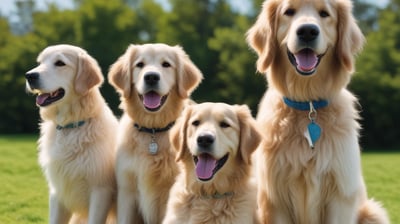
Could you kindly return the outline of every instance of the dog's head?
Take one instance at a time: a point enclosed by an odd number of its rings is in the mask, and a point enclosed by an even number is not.
[[[250,155],[256,148],[261,140],[260,134],[255,127],[254,121],[247,106],[229,105],[222,103],[201,103],[203,104],[192,105],[186,108],[182,116],[171,132],[170,137],[172,143],[177,152],[177,161],[182,160],[191,170],[188,172],[194,172],[199,180],[204,181],[208,181],[212,180],[214,176],[220,174],[228,178],[235,175],[240,176],[240,170],[242,170],[250,164]]]
[[[299,75],[303,77],[318,76],[324,76],[320,74],[342,73],[347,75],[353,73],[353,63],[354,57],[361,49],[364,42],[364,38],[353,17],[351,12],[352,8],[351,1],[347,0],[332,0],[324,1],[314,0],[310,1],[290,0],[269,0],[264,2],[262,10],[257,20],[247,33],[247,42],[258,53],[257,69],[264,74],[269,68],[271,73],[275,73],[280,69],[279,74],[289,73]],[[271,77],[272,79],[285,81],[299,78],[295,77]],[[321,79],[330,79],[325,77]]]
[[[55,105],[61,102],[70,100],[86,94],[92,88],[99,85],[103,82],[103,76],[97,62],[82,49],[78,47],[69,45],[54,45],[46,48],[40,53],[37,59],[39,65],[26,73],[26,89],[27,91],[38,95],[36,99],[36,104],[41,107],[47,107]]]
[[[182,99],[186,99],[197,85],[199,84],[202,78],[202,74],[191,61],[181,47],[177,46],[170,46],[163,44],[146,44],[142,45],[130,45],[124,54],[112,66],[109,73],[109,81],[120,93],[123,98],[127,101],[133,98],[141,102],[142,108],[146,111],[155,113],[161,111],[168,100],[175,100],[170,99],[174,94]]]

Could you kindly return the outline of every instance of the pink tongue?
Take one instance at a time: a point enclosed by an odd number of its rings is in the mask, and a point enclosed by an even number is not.
[[[41,94],[36,97],[36,104],[38,105],[42,105],[46,100],[46,99],[50,97],[50,94],[46,93],[45,94]]]
[[[198,157],[198,161],[196,165],[196,173],[199,179],[209,179],[211,178],[213,174],[213,170],[215,169],[217,162],[213,157],[207,154],[203,154],[199,156]]]
[[[144,99],[143,102],[146,107],[152,109],[154,109],[160,106],[161,102],[161,96],[159,96],[156,92],[152,91],[150,92],[149,92],[144,95]]]
[[[295,55],[294,54],[298,68],[299,69],[303,71],[310,71],[314,69],[318,62],[318,57],[313,51],[308,49],[304,49]]]

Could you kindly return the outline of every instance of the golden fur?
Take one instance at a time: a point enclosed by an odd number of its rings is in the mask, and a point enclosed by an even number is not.
[[[265,139],[255,154],[258,162],[257,174],[259,183],[258,201],[259,213],[262,223],[297,224],[389,223],[386,213],[375,201],[368,200],[360,163],[360,151],[358,143],[359,115],[355,107],[358,101],[346,88],[353,72],[354,57],[362,48],[364,38],[351,13],[352,7],[350,0],[329,0],[325,1],[313,0],[306,1],[294,0],[269,0],[264,2],[262,10],[257,20],[247,33],[247,41],[258,54],[257,69],[266,75],[269,86],[260,104],[257,120],[263,131]],[[306,102],[323,99],[330,101],[328,106],[317,110],[316,122],[322,129],[322,133],[313,150],[304,136],[305,129],[310,122],[308,115],[309,111],[302,111],[291,108],[283,103],[283,96],[292,100]],[[306,47],[314,56],[318,56],[319,64],[312,59],[312,63],[305,62],[298,56]],[[304,27],[308,27],[304,35]]]
[[[180,174],[171,190],[167,208],[167,213],[163,223],[167,224],[178,223],[232,223],[256,223],[256,186],[250,180],[251,167],[250,158],[252,153],[261,141],[261,136],[255,127],[255,123],[247,106],[229,105],[222,103],[204,103],[196,105],[189,106],[171,132],[170,139],[177,153],[177,160],[180,164]],[[196,174],[200,161],[195,166],[194,157],[200,158],[204,153],[220,161],[228,155],[226,162],[209,180],[203,180]]]
[[[177,173],[177,166],[174,160],[174,154],[170,147],[168,135],[168,130],[155,133],[155,139],[159,148],[155,155],[150,154],[148,149],[152,134],[141,131],[134,127],[135,123],[141,127],[152,128],[162,128],[173,122],[179,117],[190,94],[202,79],[202,74],[190,60],[181,47],[162,44],[145,44],[143,45],[130,45],[124,54],[112,66],[109,73],[109,81],[121,94],[121,105],[125,113],[120,121],[116,171],[118,188],[118,223],[139,223],[143,221],[147,223],[160,223],[164,217],[168,193]],[[166,100],[152,112],[146,107],[145,96],[150,89],[160,96],[167,96]],[[152,87],[147,82],[151,74],[156,76],[157,85]],[[150,105],[151,109],[156,106]]]
[[[82,49],[71,45],[56,45],[45,48],[38,56],[39,65],[27,73],[27,90],[38,95],[37,100],[42,120],[40,127],[41,131],[39,142],[39,162],[48,181],[50,193],[49,200],[50,214],[49,223],[59,224],[68,222],[73,214],[75,222],[82,221],[93,224],[105,223],[108,212],[112,210],[113,200],[116,189],[116,183],[114,173],[116,130],[118,123],[116,119],[100,94],[99,87],[103,80],[103,76],[97,62]],[[66,126],[70,122],[86,121],[81,127],[57,129],[56,126]],[[60,94],[59,88],[63,89],[65,93],[61,99],[48,105],[44,105],[53,96]]]

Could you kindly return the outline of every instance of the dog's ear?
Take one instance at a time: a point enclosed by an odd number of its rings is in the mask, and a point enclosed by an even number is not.
[[[337,28],[338,38],[337,42],[336,55],[337,59],[348,71],[353,72],[354,60],[355,55],[360,52],[365,42],[365,39],[352,14],[352,3],[349,1],[339,1],[337,6],[338,20]]]
[[[258,55],[257,66],[257,70],[262,73],[265,73],[267,69],[273,61],[278,50],[278,45],[276,37],[277,13],[279,1],[273,0],[268,0],[263,3],[262,10],[257,19],[254,25],[247,31],[246,36],[246,40],[250,47],[252,47]]]
[[[176,160],[177,162],[183,158],[187,149],[187,146],[186,133],[188,121],[190,117],[191,111],[191,106],[187,106],[182,113],[182,114],[178,119],[176,123],[173,127],[170,132],[169,138],[173,148],[175,149],[176,155]]]
[[[241,157],[246,164],[250,164],[251,155],[256,149],[260,143],[262,139],[262,137],[256,126],[255,122],[247,105],[235,105],[234,107],[239,121],[240,129],[240,133],[239,152]]]
[[[190,59],[189,57],[180,46],[175,46],[174,48],[176,49],[177,55],[178,66],[177,67],[177,83],[179,96],[183,98],[187,98],[195,88],[199,85],[203,78],[203,76],[201,72],[197,67]]]
[[[101,70],[96,60],[90,56],[86,53],[79,53],[78,58],[78,68],[74,83],[74,87],[76,92],[81,95],[85,95],[92,87],[102,84],[104,80]]]
[[[125,53],[121,56],[119,58],[113,65],[111,65],[108,75],[108,78],[109,82],[123,97],[128,98],[131,96],[132,84],[132,74],[131,63],[133,63],[132,58],[134,58],[137,48],[135,45],[130,45],[127,49]]]

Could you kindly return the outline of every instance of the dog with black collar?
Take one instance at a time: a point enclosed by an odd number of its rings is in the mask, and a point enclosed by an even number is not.
[[[189,58],[181,47],[162,44],[146,44],[142,45],[130,45],[126,51],[111,67],[108,77],[110,82],[121,95],[121,104],[124,114],[120,121],[116,168],[118,191],[118,223],[161,223],[164,216],[169,190],[174,181],[177,174],[177,167],[174,160],[175,156],[170,144],[168,136],[169,131],[185,106],[191,93],[195,89],[202,79],[202,74]]]

